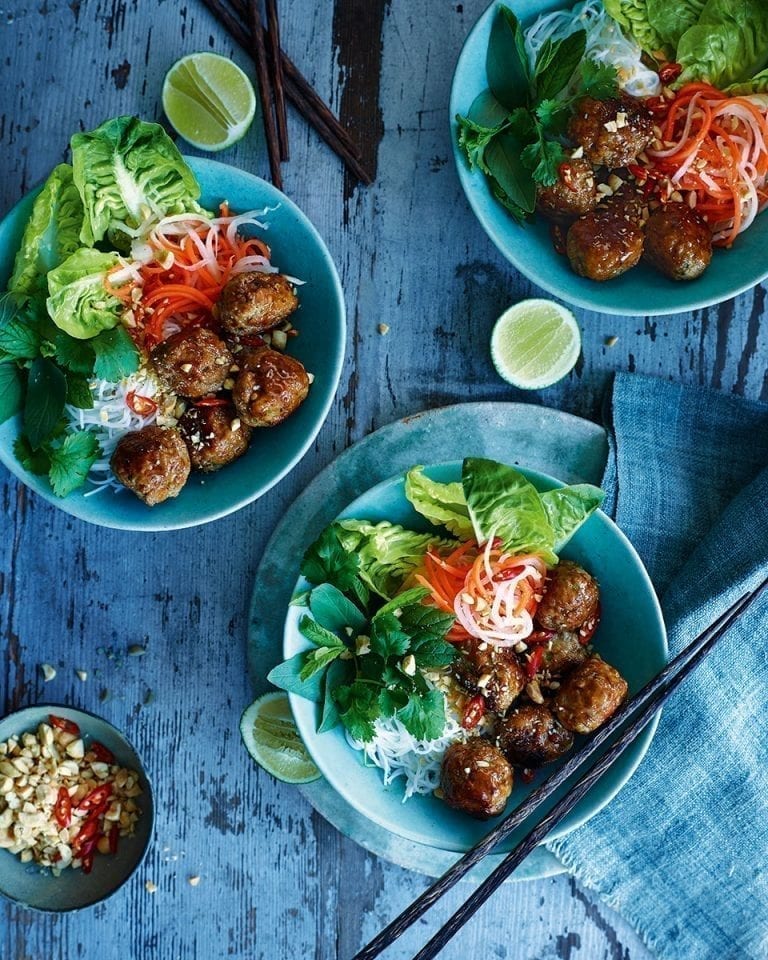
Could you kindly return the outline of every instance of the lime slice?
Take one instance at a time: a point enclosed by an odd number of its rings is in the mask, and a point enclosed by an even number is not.
[[[569,373],[577,361],[582,346],[579,328],[572,312],[556,302],[544,299],[529,299],[513,305],[500,316],[494,327],[491,339],[491,355],[496,370],[503,379],[520,389],[540,389],[554,384]]]
[[[307,752],[295,726],[287,694],[280,692],[264,694],[245,709],[241,717],[240,730],[246,748],[253,759],[270,774],[281,781],[294,784],[308,783],[322,776]]]
[[[239,141],[249,129],[255,113],[256,99],[253,86],[247,75],[234,63],[225,57],[209,52],[192,53],[177,61],[166,74],[162,94],[163,106],[168,119],[178,134],[194,147],[209,151],[219,151]]]

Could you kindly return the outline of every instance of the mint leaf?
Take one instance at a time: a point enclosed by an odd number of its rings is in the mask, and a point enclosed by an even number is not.
[[[476,167],[485,173],[489,173],[484,158],[485,150],[496,135],[504,129],[505,124],[501,123],[491,127],[485,126],[461,115],[457,115],[456,119],[459,129],[458,138],[459,146],[464,150],[471,169]]]
[[[39,358],[33,362],[29,372],[24,413],[24,427],[33,449],[38,449],[44,441],[50,437],[62,418],[66,397],[66,381],[63,373],[50,359]]]
[[[117,382],[137,371],[139,367],[139,355],[136,347],[124,327],[120,325],[112,329],[103,331],[89,341],[95,353],[95,361],[93,370],[95,377],[111,382]]]
[[[308,616],[303,616],[299,624],[299,631],[303,636],[317,647],[339,648],[340,651],[347,649],[343,641],[334,634],[327,630],[314,620]]]
[[[400,618],[401,629],[411,638],[411,645],[414,651],[428,641],[442,641],[455,622],[455,617],[434,607],[421,604],[416,604],[405,607]]]
[[[21,317],[15,316],[0,325],[0,355],[3,359],[20,360],[32,360],[40,354],[41,338],[37,330],[28,324]]]
[[[618,74],[614,66],[607,64],[602,64],[590,59],[584,59],[580,65],[580,69],[583,88],[583,92],[595,99],[601,100],[608,99],[616,95],[618,90]]]
[[[67,391],[66,398],[66,402],[71,405],[80,409],[92,409],[94,405],[93,398],[89,385],[88,379],[80,374],[73,373],[69,371],[65,374]]]
[[[15,439],[13,446],[14,454],[23,468],[29,472],[34,474],[43,476],[48,474],[50,467],[50,459],[48,453],[44,450],[33,450],[26,436],[22,434]]]
[[[55,496],[65,497],[83,484],[91,467],[100,454],[100,446],[94,435],[86,431],[79,431],[67,435],[60,445],[52,448],[48,451],[50,460],[49,477]]]
[[[536,62],[535,75],[536,99],[539,101],[555,97],[564,89],[583,59],[586,46],[586,31],[581,29],[562,39],[554,42],[547,40],[543,45]]]
[[[392,657],[400,657],[408,650],[410,643],[410,636],[401,629],[401,621],[391,613],[383,616],[376,616],[371,623],[371,629],[370,642],[372,651],[385,659]]]
[[[0,366],[0,423],[4,422],[16,413],[20,408],[22,396],[22,385],[21,374],[16,365],[10,362],[2,362]]]
[[[379,716],[378,690],[375,686],[357,679],[353,683],[346,685],[341,685],[333,691],[333,698],[339,710],[340,719],[352,738],[358,741],[368,742],[374,737],[374,720]]]
[[[299,676],[302,681],[306,681],[314,675],[339,657],[345,648],[341,647],[332,647],[322,646],[307,653],[301,670]]]
[[[73,372],[87,376],[92,375],[95,361],[95,355],[94,350],[89,341],[79,340],[70,336],[63,331],[59,331],[56,336],[54,342],[55,358],[58,363]]]
[[[444,696],[439,690],[431,689],[427,693],[421,696],[414,695],[410,697],[408,703],[397,712],[398,717],[410,733],[418,740],[427,741],[437,739],[442,735],[446,725]]]

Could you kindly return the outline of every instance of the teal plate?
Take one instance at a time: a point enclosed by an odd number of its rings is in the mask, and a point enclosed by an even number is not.
[[[277,427],[257,431],[246,455],[215,474],[193,474],[178,497],[150,509],[127,490],[106,490],[86,496],[87,486],[62,499],[55,497],[46,479],[25,472],[14,456],[12,446],[20,430],[20,416],[0,425],[0,461],[29,487],[52,504],[80,519],[106,527],[148,531],[160,531],[200,525],[231,513],[259,498],[295,466],[312,444],[326,418],[337,388],[343,363],[346,338],[345,306],[338,274],[326,246],[312,224],[293,202],[265,181],[250,174],[212,160],[188,157],[187,161],[202,185],[202,203],[212,209],[225,199],[236,212],[274,206],[266,219],[268,229],[264,237],[271,247],[273,260],[280,270],[305,281],[299,292],[300,306],[295,323],[301,334],[291,341],[290,350],[315,376],[308,398],[293,416]],[[33,191],[21,200],[0,224],[0,290],[4,287],[11,272],[15,255],[37,191]]]
[[[567,258],[556,253],[550,239],[548,222],[541,218],[535,223],[520,226],[493,197],[483,174],[478,170],[470,170],[457,144],[456,114],[466,114],[477,95],[487,88],[485,59],[492,23],[499,3],[494,0],[468,35],[455,68],[450,97],[451,142],[460,181],[471,207],[484,230],[502,254],[526,277],[543,289],[566,302],[603,313],[627,316],[640,316],[679,313],[717,304],[751,288],[768,277],[768,258],[764,255],[768,241],[768,216],[764,213],[740,236],[731,250],[716,250],[710,267],[701,278],[690,282],[675,282],[643,263],[614,280],[599,283],[577,276],[570,268]],[[526,26],[539,15],[572,6],[567,0],[512,0],[508,4]]]
[[[600,482],[607,453],[606,433],[598,425],[556,410],[527,403],[466,403],[429,411],[383,427],[344,452],[313,481],[285,513],[266,548],[256,576],[251,607],[248,643],[249,664],[255,695],[270,689],[264,677],[283,656],[277,640],[298,573],[299,560],[305,548],[324,526],[375,483],[418,462],[456,459],[466,453],[469,442],[476,453],[511,463],[525,463],[542,473],[555,474],[566,482]],[[323,778],[299,789],[311,804],[340,831],[371,852],[405,868],[437,877],[457,859],[454,845],[444,849],[410,840],[366,817]],[[543,846],[534,851],[513,875],[512,880],[535,879],[564,871],[559,861]],[[472,873],[472,880],[480,880],[501,861],[501,854],[492,854]],[[397,799],[398,817],[406,816],[409,804],[402,806]],[[355,761],[355,754],[347,747],[347,760]],[[383,788],[379,779],[375,788],[380,794]]]

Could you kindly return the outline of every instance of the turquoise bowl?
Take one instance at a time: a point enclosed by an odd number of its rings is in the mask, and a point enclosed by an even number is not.
[[[637,553],[615,524],[599,510],[586,522],[563,552],[563,556],[577,561],[597,577],[601,587],[602,619],[594,640],[596,650],[621,671],[633,695],[664,666],[667,660],[666,633],[660,607],[650,580]],[[466,852],[497,822],[482,823],[451,809],[433,796],[417,796],[403,803],[402,780],[384,787],[380,768],[362,765],[361,755],[350,746],[341,727],[319,735],[316,731],[319,720],[318,705],[294,695],[289,695],[297,726],[311,756],[331,786],[360,813],[398,836],[443,850]],[[649,747],[658,722],[658,713],[633,743],[551,835],[550,840],[566,834],[593,816],[617,794],[638,766]],[[372,488],[345,509],[340,516],[380,522],[385,519],[418,530],[433,530],[404,497],[404,479],[401,474]],[[287,658],[309,647],[299,632],[298,624],[306,609],[289,607],[285,627],[283,655]],[[453,462],[428,467],[427,475],[445,483],[461,479],[461,463]],[[522,800],[550,774],[553,765],[540,770],[531,784],[516,783],[508,809]],[[542,491],[563,485],[546,475],[525,469],[521,471]],[[507,851],[520,840],[527,827],[525,823],[498,850]],[[548,810],[565,791],[564,787],[545,805]],[[300,578],[296,590],[305,590],[309,584]]]
[[[277,427],[257,431],[246,455],[215,474],[193,474],[179,496],[155,507],[147,507],[130,492],[106,490],[86,496],[87,486],[62,499],[55,497],[46,478],[27,473],[16,460],[12,447],[22,425],[18,416],[0,426],[0,462],[43,498],[77,518],[106,527],[148,531],[160,531],[200,525],[231,513],[256,500],[287,474],[309,449],[328,415],[340,378],[346,342],[345,306],[338,274],[326,246],[313,225],[293,202],[267,182],[250,174],[212,160],[187,157],[187,161],[202,185],[202,203],[212,209],[225,199],[235,212],[274,206],[267,219],[269,227],[265,238],[272,248],[274,262],[282,271],[305,281],[299,292],[301,306],[295,323],[301,334],[291,341],[290,351],[316,376],[307,399],[293,416]],[[23,198],[0,224],[0,290],[5,287],[37,190]]]
[[[9,736],[32,732],[52,714],[72,721],[78,725],[87,745],[95,739],[111,750],[120,765],[136,771],[143,793],[137,800],[141,813],[133,836],[121,838],[117,852],[113,855],[96,855],[91,873],[86,875],[79,869],[66,869],[56,878],[49,870],[30,863],[21,863],[20,858],[0,848],[0,894],[24,907],[49,912],[67,912],[92,906],[106,899],[117,891],[136,870],[144,859],[153,832],[154,812],[152,789],[140,759],[128,740],[110,723],[86,711],[56,704],[42,704],[21,709],[0,719],[0,742],[7,740]]]
[[[598,283],[578,276],[571,270],[567,258],[556,253],[550,239],[548,222],[541,217],[534,223],[520,226],[493,197],[483,174],[470,169],[457,144],[456,114],[466,114],[477,95],[487,88],[485,64],[487,47],[495,12],[500,4],[494,0],[468,35],[456,65],[450,96],[451,141],[460,182],[477,219],[491,240],[512,265],[540,288],[568,303],[607,314],[638,316],[680,313],[717,304],[749,289],[768,277],[768,258],[764,252],[768,243],[768,216],[764,212],[729,250],[716,250],[710,267],[701,278],[690,282],[675,282],[643,263],[614,280]],[[572,6],[569,0],[511,0],[507,3],[526,26],[539,15]]]

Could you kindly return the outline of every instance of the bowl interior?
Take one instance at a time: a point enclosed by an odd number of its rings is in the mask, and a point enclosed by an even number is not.
[[[81,519],[109,527],[146,530],[163,530],[197,525],[225,515],[258,498],[287,473],[303,456],[324,423],[339,381],[345,348],[345,309],[339,279],[329,252],[311,222],[290,200],[265,181],[242,171],[208,159],[186,158],[202,185],[202,203],[212,209],[225,199],[236,212],[270,207],[265,238],[272,248],[272,259],[280,270],[305,282],[299,291],[300,307],[294,323],[301,334],[291,341],[290,351],[316,376],[307,399],[293,416],[277,427],[257,431],[246,455],[215,474],[193,474],[177,499],[149,508],[126,490],[107,490],[87,495],[87,485],[62,500],[54,496],[46,478],[25,473],[13,454],[12,445],[20,429],[20,416],[0,425],[0,460],[25,483],[50,502]],[[5,286],[34,200],[34,192],[17,204],[0,224],[0,290]]]
[[[667,658],[666,635],[659,604],[651,583],[639,557],[616,525],[599,511],[588,520],[563,552],[563,556],[577,561],[597,577],[601,587],[602,619],[594,640],[595,649],[619,669],[628,682],[631,695],[661,669]],[[318,705],[291,694],[291,705],[302,737],[315,762],[331,785],[358,811],[399,836],[445,850],[465,851],[489,830],[489,826],[452,810],[433,796],[417,796],[402,804],[402,787],[398,781],[384,788],[379,768],[363,766],[359,753],[350,748],[341,727],[318,735]],[[550,837],[560,836],[586,821],[612,798],[631,775],[648,748],[657,724],[654,720]],[[377,521],[388,520],[419,531],[432,529],[404,497],[404,480],[401,474],[374,487],[349,505],[340,516]],[[309,646],[297,629],[304,609],[290,606],[285,624],[284,655],[286,659]],[[447,482],[461,479],[461,463],[455,462],[431,466],[426,472],[433,479]],[[541,770],[531,785],[516,783],[510,802],[517,803],[547,777],[552,767]],[[543,474],[521,470],[541,491],[562,485]],[[518,831],[500,849],[510,849],[521,835]],[[568,785],[547,804],[553,805]],[[297,588],[307,588],[303,578]]]
[[[107,898],[121,887],[143,860],[152,834],[154,817],[152,789],[139,758],[132,746],[115,727],[93,714],[61,705],[39,705],[22,709],[0,720],[0,741],[5,741],[10,735],[34,731],[51,713],[73,721],[79,726],[86,742],[97,740],[111,750],[119,764],[139,773],[142,795],[136,799],[142,811],[133,836],[121,838],[116,855],[96,855],[90,875],[81,870],[65,869],[58,878],[48,870],[31,863],[21,863],[20,858],[0,848],[0,893],[24,906],[44,911],[69,911],[91,906]]]
[[[477,95],[487,88],[485,61],[491,28],[499,3],[494,0],[467,37],[454,73],[450,98],[451,140],[460,181],[469,202],[482,227],[503,255],[523,274],[543,289],[567,302],[605,313],[639,316],[682,312],[718,303],[749,289],[768,276],[768,263],[764,251],[768,238],[768,216],[762,215],[737,240],[732,250],[716,250],[711,265],[701,278],[688,283],[675,282],[643,263],[619,277],[606,283],[599,283],[577,276],[570,268],[567,258],[557,254],[550,239],[548,222],[539,216],[536,223],[520,226],[493,197],[483,174],[478,170],[471,171],[457,143],[456,114],[466,114]],[[571,6],[570,0],[515,0],[510,5],[525,26],[541,14]]]

